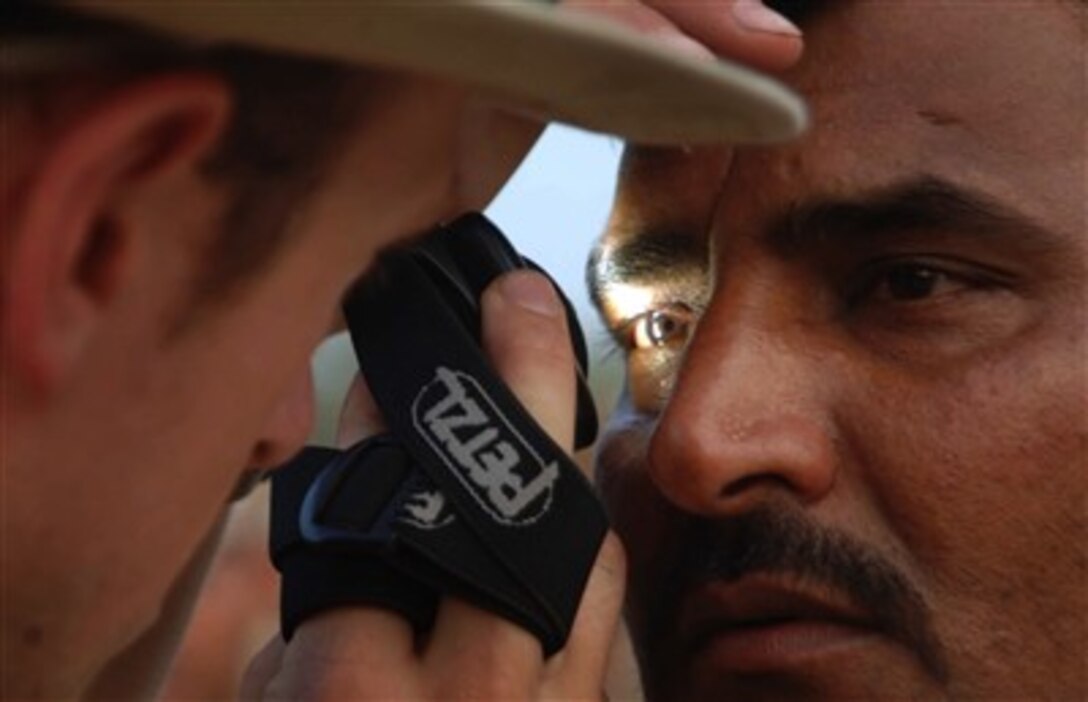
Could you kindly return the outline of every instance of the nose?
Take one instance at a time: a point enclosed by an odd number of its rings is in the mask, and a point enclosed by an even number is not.
[[[740,513],[770,493],[785,494],[802,503],[816,502],[829,492],[835,480],[836,458],[832,414],[824,396],[830,369],[801,325],[768,325],[757,305],[741,309],[740,305],[712,305],[704,316],[686,354],[684,364],[652,438],[648,453],[648,471],[660,491],[681,509],[708,517]]]
[[[275,406],[252,449],[249,463],[251,468],[265,470],[277,467],[293,457],[304,445],[310,433],[314,416],[314,391],[311,371],[308,364],[281,397]]]

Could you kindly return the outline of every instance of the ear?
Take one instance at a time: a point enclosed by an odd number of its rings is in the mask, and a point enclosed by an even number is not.
[[[134,234],[119,213],[120,203],[140,186],[198,164],[214,146],[226,127],[231,103],[229,91],[218,77],[177,73],[126,86],[93,104],[34,150],[37,157],[14,205],[11,230],[5,233],[5,273],[0,283],[0,331],[5,339],[2,360],[18,382],[36,394],[55,392],[78,362],[127,279]]]

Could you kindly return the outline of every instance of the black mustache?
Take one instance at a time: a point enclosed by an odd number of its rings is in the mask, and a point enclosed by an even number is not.
[[[663,633],[676,623],[683,594],[709,582],[733,582],[752,574],[767,574],[807,583],[839,593],[871,616],[871,624],[875,629],[914,650],[930,674],[939,682],[947,680],[947,667],[941,645],[931,628],[929,611],[921,594],[895,566],[873,549],[848,535],[829,530],[788,509],[761,507],[738,517],[713,521],[702,520],[691,523],[678,541],[679,545],[655,571],[666,575],[659,601],[666,605],[656,609],[658,615],[650,620],[651,631]]]

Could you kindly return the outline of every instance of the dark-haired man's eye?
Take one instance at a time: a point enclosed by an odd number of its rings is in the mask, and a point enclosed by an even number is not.
[[[999,284],[985,272],[969,265],[952,261],[932,261],[924,259],[878,261],[866,267],[848,296],[849,302],[854,306],[872,303],[895,304],[908,304],[951,295],[967,291],[991,288]]]
[[[886,294],[890,299],[904,301],[923,299],[932,295],[939,285],[946,277],[943,273],[932,268],[921,265],[911,264],[902,264],[887,271],[883,283],[886,290]]]
[[[640,315],[630,322],[629,328],[630,348],[634,350],[642,350],[675,346],[686,342],[692,318],[691,312],[685,308],[675,307],[667,309],[655,309]]]
[[[990,265],[986,262],[940,253],[917,253],[895,255],[866,261],[856,266],[845,280],[838,299],[841,303],[839,321],[845,324],[854,338],[885,358],[929,364],[934,364],[978,350],[1020,328],[1028,308],[1021,278],[1015,271]]]

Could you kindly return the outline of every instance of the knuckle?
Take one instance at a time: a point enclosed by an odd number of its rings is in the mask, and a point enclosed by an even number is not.
[[[527,330],[523,333],[510,334],[496,340],[498,360],[500,366],[518,366],[522,364],[529,363],[545,372],[572,373],[574,364],[573,353],[567,340],[565,328],[548,330],[538,329]]]
[[[561,319],[546,319],[538,316],[532,319],[512,320],[511,316],[485,330],[484,339],[489,354],[498,367],[514,369],[530,365],[545,372],[572,373],[574,366],[574,356],[565,322]]]
[[[486,664],[477,659],[472,662],[472,668],[477,674],[467,674],[464,668],[437,679],[431,689],[431,698],[449,700],[513,700],[528,699],[532,696],[525,680],[511,672],[501,657],[485,657]]]

